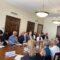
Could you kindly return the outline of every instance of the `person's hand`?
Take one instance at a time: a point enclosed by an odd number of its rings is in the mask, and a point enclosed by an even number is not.
[[[3,45],[3,42],[0,41],[0,45]]]
[[[41,56],[45,56],[45,51],[43,50],[41,50],[40,54]]]
[[[8,45],[9,41],[6,40],[5,41]]]

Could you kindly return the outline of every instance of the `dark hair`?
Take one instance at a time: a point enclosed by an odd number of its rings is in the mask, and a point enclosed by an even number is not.
[[[0,34],[3,34],[3,32],[4,31],[0,30]]]

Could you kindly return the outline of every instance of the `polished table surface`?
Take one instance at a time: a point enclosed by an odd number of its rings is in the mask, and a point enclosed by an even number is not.
[[[5,52],[12,51],[16,51],[16,55],[17,54],[23,55],[23,46],[18,46],[16,45],[12,47],[11,46],[7,46],[3,48],[0,48],[0,60],[14,60],[15,57],[7,57],[5,56]]]

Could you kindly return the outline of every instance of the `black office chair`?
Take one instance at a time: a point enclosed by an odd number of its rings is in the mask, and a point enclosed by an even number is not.
[[[56,53],[53,60],[60,60],[60,52],[59,52],[57,53]]]
[[[45,59],[43,60],[52,60],[52,57],[50,56],[45,56]]]

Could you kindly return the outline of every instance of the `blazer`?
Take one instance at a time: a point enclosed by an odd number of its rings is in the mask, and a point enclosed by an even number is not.
[[[30,55],[22,57],[21,60],[41,60],[41,57],[39,53],[38,53],[34,56],[28,56]]]
[[[25,39],[24,40],[24,35],[20,35],[22,36],[18,37],[18,42],[22,44]],[[28,41],[28,37],[26,35],[26,43]]]

